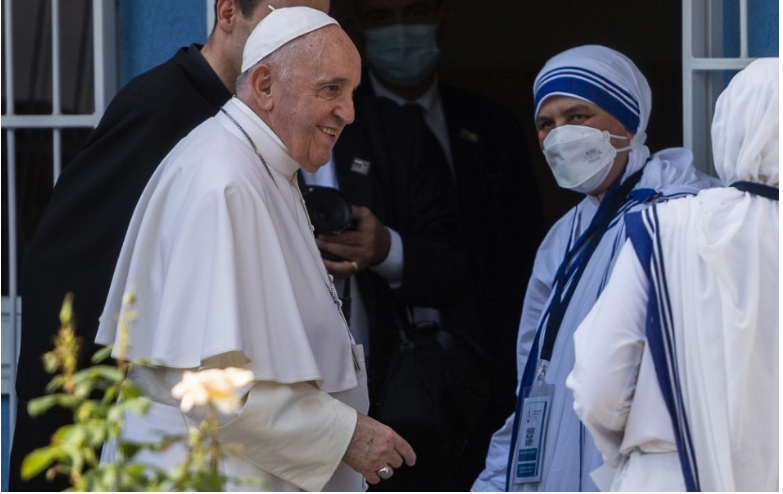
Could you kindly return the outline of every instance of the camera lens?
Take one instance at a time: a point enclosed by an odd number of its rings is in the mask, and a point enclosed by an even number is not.
[[[335,235],[351,227],[351,208],[350,203],[338,189],[319,186],[309,186],[303,191],[303,195],[310,219],[316,234]]]

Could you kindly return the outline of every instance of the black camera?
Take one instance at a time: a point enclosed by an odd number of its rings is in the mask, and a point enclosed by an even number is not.
[[[336,188],[321,186],[305,186],[302,193],[311,223],[315,234],[332,235],[338,234],[353,227],[351,216],[351,204],[343,194]],[[344,261],[345,259],[324,250],[320,250],[322,257],[327,260],[336,261]]]
[[[315,234],[336,235],[352,227],[351,214],[351,204],[343,194],[336,188],[320,186],[306,186],[303,191],[303,196],[306,206]]]

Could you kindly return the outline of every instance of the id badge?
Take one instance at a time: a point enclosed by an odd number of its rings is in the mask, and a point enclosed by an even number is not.
[[[541,478],[543,455],[545,448],[546,432],[551,409],[551,405],[554,393],[554,385],[543,382],[536,382],[533,387],[524,389],[524,400],[515,450],[514,473],[513,479],[515,484],[539,482]]]

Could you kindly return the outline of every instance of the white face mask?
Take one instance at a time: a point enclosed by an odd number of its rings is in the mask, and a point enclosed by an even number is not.
[[[436,24],[398,24],[386,27],[369,29],[365,30],[366,42],[365,55],[368,63],[378,74],[382,78],[393,84],[403,87],[412,87],[424,81],[436,67],[439,51],[436,39]]]
[[[627,137],[613,135],[608,132],[586,126],[572,125],[565,125],[552,129],[543,142],[545,157],[560,187],[586,194],[595,191],[607,177],[613,165],[617,153],[630,149],[631,146],[618,149],[614,148],[609,140],[613,137],[627,140]]]

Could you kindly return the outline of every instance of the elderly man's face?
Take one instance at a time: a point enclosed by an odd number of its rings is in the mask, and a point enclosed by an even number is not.
[[[313,172],[329,161],[332,150],[343,128],[354,121],[353,92],[360,82],[361,63],[358,51],[342,29],[333,25],[318,30],[308,35],[308,48],[303,56],[292,63],[290,80],[282,81],[276,79],[272,87],[273,108],[269,113],[270,125],[286,146],[294,158],[306,171]]]
[[[544,100],[540,107],[536,122],[540,147],[544,149],[544,140],[554,128],[566,125],[584,125],[604,131],[616,136],[626,136],[627,140],[612,138],[611,143],[616,148],[626,147],[634,135],[621,123],[607,112],[595,104],[576,98],[564,96],[553,96]],[[606,190],[623,169],[628,159],[628,151],[624,151],[617,154],[615,161],[609,174],[599,187],[592,194],[599,194]]]

